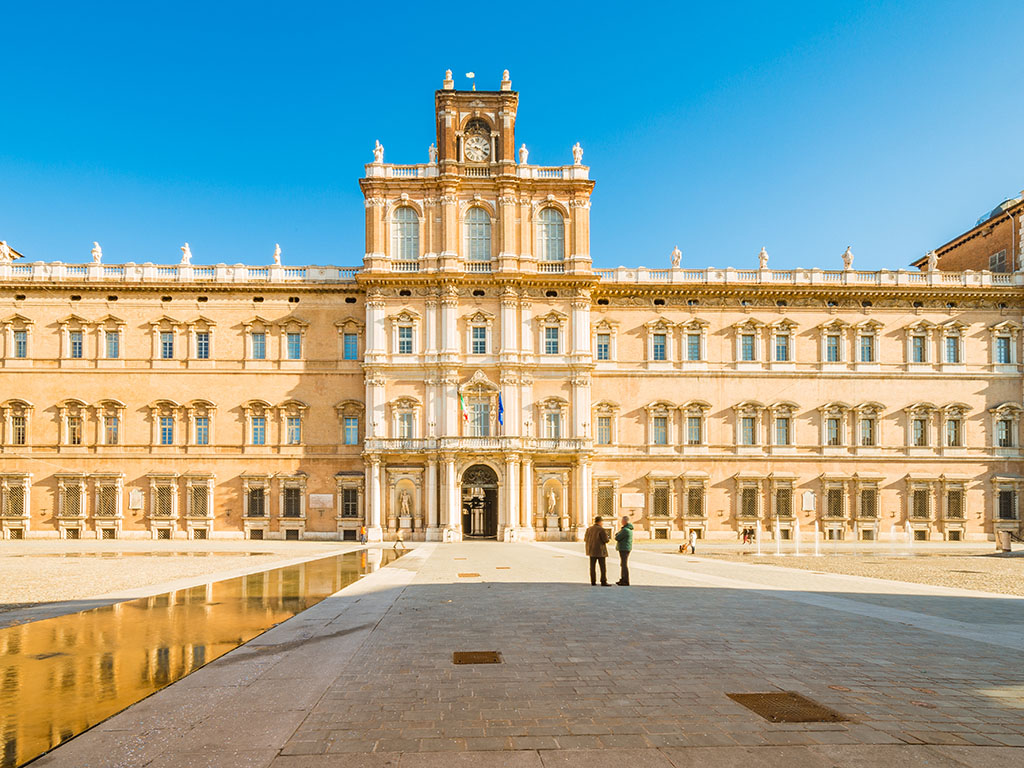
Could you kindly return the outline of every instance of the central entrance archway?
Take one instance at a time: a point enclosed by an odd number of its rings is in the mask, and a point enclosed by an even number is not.
[[[461,486],[462,524],[463,536],[469,538],[496,538],[498,530],[498,479],[494,469],[483,464],[474,464],[463,472]]]

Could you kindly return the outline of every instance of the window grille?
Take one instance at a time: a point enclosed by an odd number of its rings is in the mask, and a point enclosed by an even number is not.
[[[614,493],[614,487],[610,485],[602,485],[598,487],[597,514],[604,519],[609,520],[613,519],[615,514]]]
[[[172,500],[173,488],[168,485],[159,485],[155,487],[155,493],[153,513],[154,517],[170,517],[172,514]]]
[[[4,517],[21,517],[25,516],[25,489],[23,485],[19,484],[12,484],[3,489],[3,493],[2,504],[0,508]]]
[[[705,489],[701,486],[694,486],[687,489],[687,515],[693,517],[704,517],[705,495]]]
[[[929,491],[926,489],[915,489],[912,494],[912,506],[911,513],[912,517],[926,519],[930,517],[930,508]]]
[[[775,511],[777,516],[782,517],[792,517],[792,489],[788,487],[781,487],[776,489],[775,494]]]
[[[248,491],[247,507],[247,516],[252,517],[265,517],[266,490],[261,487],[250,487]]]
[[[1017,510],[1016,491],[1005,489],[1000,489],[998,496],[998,515],[1000,520],[1015,520],[1017,517]]]
[[[189,514],[193,517],[206,517],[210,516],[209,502],[210,498],[208,485],[203,484],[191,485],[189,490],[190,496],[190,505]]]
[[[284,490],[283,507],[283,516],[287,518],[296,518],[301,517],[301,489],[296,487],[286,487]]]
[[[74,484],[64,485],[61,489],[61,517],[79,517],[82,513],[82,497],[81,486]]]
[[[347,518],[355,518],[359,517],[358,489],[354,488],[344,488],[342,491],[342,517]]]
[[[116,485],[104,484],[98,488],[97,508],[94,516],[106,518],[116,517],[118,513],[118,488]]]
[[[656,487],[653,491],[653,495],[652,516],[667,517],[669,514],[669,487]]]
[[[961,489],[949,489],[947,492],[946,516],[950,519],[964,519],[964,491]]]
[[[826,516],[832,518],[840,518],[844,517],[844,496],[842,488],[828,488],[826,491]]]
[[[758,517],[758,492],[756,487],[744,487],[741,491],[741,504],[740,513],[742,517]]]
[[[860,492],[860,516],[866,518],[878,518],[878,493],[876,488],[863,488]]]

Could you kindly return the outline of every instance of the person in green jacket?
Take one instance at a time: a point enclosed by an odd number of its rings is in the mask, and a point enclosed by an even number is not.
[[[618,551],[620,562],[620,580],[615,583],[619,586],[629,586],[628,558],[632,549],[633,541],[633,526],[629,520],[628,515],[621,518],[621,529],[615,534],[616,544],[616,550]]]

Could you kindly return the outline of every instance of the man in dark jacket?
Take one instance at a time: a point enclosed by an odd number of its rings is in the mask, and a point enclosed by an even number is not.
[[[620,579],[616,584],[620,586],[630,586],[629,575],[627,562],[633,545],[633,526],[629,520],[628,515],[621,518],[621,529],[616,535],[616,550],[618,551],[620,562]]]
[[[586,553],[590,560],[590,578],[592,586],[597,584],[595,566],[600,564],[601,586],[611,586],[607,581],[606,568],[606,560],[608,553],[606,544],[610,539],[610,533],[601,525],[602,517],[596,516],[593,524],[586,530],[584,538]]]

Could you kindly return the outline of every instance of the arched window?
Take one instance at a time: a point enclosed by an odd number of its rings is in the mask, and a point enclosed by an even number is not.
[[[471,207],[467,213],[465,220],[465,256],[468,261],[491,261],[491,223],[489,213],[480,207]]]
[[[419,257],[419,238],[418,217],[415,211],[409,206],[401,206],[395,210],[392,227],[392,259],[417,261]]]
[[[541,261],[553,261],[557,262],[564,261],[564,223],[562,214],[554,208],[544,208],[539,214],[538,235],[538,245],[539,257]]]

